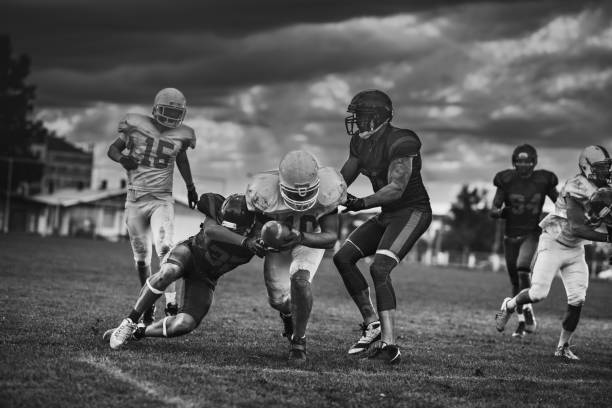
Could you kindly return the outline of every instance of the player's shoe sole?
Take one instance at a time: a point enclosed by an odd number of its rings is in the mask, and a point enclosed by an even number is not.
[[[401,353],[399,348],[397,345],[385,344],[371,350],[371,351],[367,357],[367,361],[380,361],[385,362],[389,364],[398,364],[401,360]]]
[[[556,352],[555,350],[554,356],[562,359],[575,361],[576,360],[580,360],[580,358],[574,354],[571,350],[569,345],[566,342],[563,346],[557,347]]]
[[[505,330],[505,327],[513,311],[510,311],[507,307],[507,302],[512,299],[508,297],[503,301],[499,312],[495,315],[496,327],[497,331],[502,332]]]
[[[515,331],[512,335],[512,337],[517,338],[523,338],[525,335],[525,322],[519,322],[519,323],[516,330]]]

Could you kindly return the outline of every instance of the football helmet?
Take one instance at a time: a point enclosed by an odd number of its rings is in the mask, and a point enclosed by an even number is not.
[[[255,222],[255,214],[248,210],[245,196],[240,194],[234,194],[227,197],[222,204],[220,214],[220,223],[227,228],[241,235],[247,235],[251,230]]]
[[[579,157],[579,167],[583,175],[590,181],[598,187],[605,187],[610,185],[611,181],[611,172],[612,160],[608,152],[604,147],[597,145],[592,145],[586,147],[581,153]]]
[[[602,223],[608,226],[612,226],[612,187],[602,187],[595,191],[589,199],[586,205],[586,215],[588,223],[594,226],[600,226]]]
[[[536,149],[532,146],[528,144],[524,144],[516,147],[513,152],[512,157],[512,162],[513,166],[516,170],[520,177],[527,178],[531,176],[537,163],[537,154]]]
[[[296,150],[288,153],[284,156],[279,165],[279,171],[280,193],[287,206],[296,211],[305,211],[311,208],[316,204],[319,191],[319,187],[320,181],[318,175],[319,166],[315,157],[306,151]]]
[[[357,134],[362,138],[366,139],[379,130],[382,126],[391,121],[393,114],[393,109],[391,100],[388,95],[381,91],[377,90],[364,90],[355,95],[351,101],[347,110],[352,115],[345,117],[345,127],[348,134],[352,136]]]
[[[177,128],[182,122],[186,112],[186,98],[178,89],[172,88],[164,88],[157,93],[154,100],[153,110],[152,114],[156,121],[162,125],[171,128]]]

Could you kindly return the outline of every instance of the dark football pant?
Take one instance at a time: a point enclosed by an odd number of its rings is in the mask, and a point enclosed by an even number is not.
[[[202,268],[198,268],[197,262],[186,242],[182,242],[172,248],[164,260],[163,263],[171,263],[180,267],[183,272],[184,286],[182,304],[179,313],[184,313],[192,316],[198,325],[208,312],[213,301],[214,283],[206,276],[205,272]]]
[[[534,255],[537,248],[539,236],[539,232],[535,232],[527,235],[512,237],[504,236],[504,247],[506,264],[512,287],[512,296],[516,296],[520,291],[531,286],[530,275],[531,277],[531,266]]]
[[[358,291],[366,289],[368,285],[355,264],[358,259],[369,256],[374,255],[370,270],[375,287],[377,307],[379,312],[396,308],[396,299],[390,276],[391,271],[406,255],[419,238],[428,228],[432,219],[432,212],[425,212],[413,209],[404,209],[389,213],[381,213],[371,218],[352,232],[334,258],[336,264],[351,296]]]

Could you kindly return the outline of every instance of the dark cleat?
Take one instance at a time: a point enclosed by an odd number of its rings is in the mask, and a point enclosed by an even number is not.
[[[284,328],[284,330],[282,334],[282,336],[287,338],[290,341],[293,333],[292,314],[286,314],[286,315],[281,312],[280,311],[280,316],[282,320]]]
[[[175,303],[169,303],[166,305],[165,312],[165,316],[176,316],[178,313],[178,305]]]
[[[367,357],[368,361],[381,361],[385,362],[389,364],[398,364],[401,360],[401,353],[399,348],[397,345],[387,344],[383,342],[380,342],[372,349]]]
[[[306,361],[306,342],[305,338],[298,339],[292,338],[291,340],[288,361],[291,365],[298,366],[303,365]]]

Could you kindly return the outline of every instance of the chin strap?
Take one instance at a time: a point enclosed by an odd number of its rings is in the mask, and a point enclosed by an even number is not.
[[[363,139],[367,139],[377,132],[385,125],[389,123],[389,120],[387,120],[382,123],[376,128],[372,130],[367,131],[358,133],[359,137]]]

